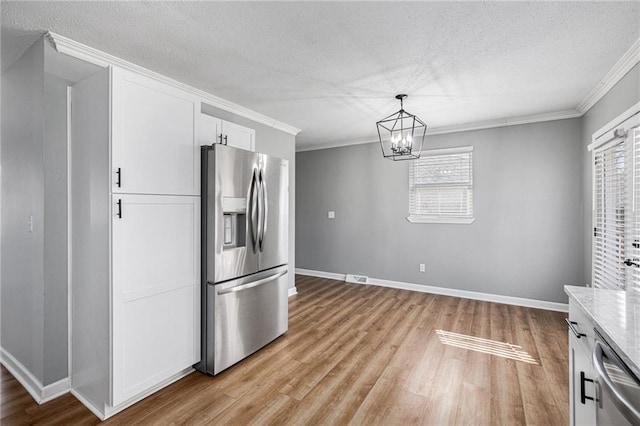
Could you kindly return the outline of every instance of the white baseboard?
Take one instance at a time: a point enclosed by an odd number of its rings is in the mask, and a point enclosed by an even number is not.
[[[190,367],[177,373],[154,386],[148,389],[142,393],[114,407],[107,404],[105,408],[106,410],[104,420],[122,411],[145,398],[179,380],[196,371],[196,370]]]
[[[75,389],[71,389],[70,393],[88,409],[97,417],[103,422],[106,418],[105,414],[88,400],[81,394],[76,391]]]
[[[297,294],[297,289],[295,286],[288,289],[288,297],[289,297],[293,296]]]
[[[71,380],[67,377],[51,384],[45,386],[42,391],[42,398],[40,404],[42,404],[70,392],[71,388]]]
[[[295,274],[318,277],[323,278],[339,280],[344,281],[346,276],[345,274],[342,274],[327,272],[297,268],[295,270]]]
[[[21,363],[12,355],[3,348],[0,348],[0,353],[2,365],[9,371],[28,392],[37,403],[40,404],[41,398],[41,394],[43,386],[39,380]]]
[[[71,394],[77,399],[98,418],[103,421],[126,409],[145,398],[165,387],[196,371],[193,368],[189,367],[177,373],[156,385],[150,388],[138,395],[116,406],[111,406],[105,403],[103,406],[105,410],[102,410],[87,399],[80,393],[74,389],[71,390]]]
[[[568,312],[568,304],[532,299],[508,296],[486,293],[416,284],[368,277],[368,283],[359,285],[373,285],[419,292],[443,295],[463,298],[498,303],[527,307],[562,312]],[[296,274],[340,280],[344,281],[346,275],[328,272],[300,269],[296,269]]]
[[[64,394],[69,392],[71,383],[69,378],[65,378],[49,385],[45,386],[19,361],[11,354],[3,348],[0,348],[0,361],[5,367],[27,391],[38,404],[42,404]]]

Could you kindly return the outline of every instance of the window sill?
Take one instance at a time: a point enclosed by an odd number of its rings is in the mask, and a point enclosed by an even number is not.
[[[432,217],[415,215],[411,215],[407,217],[408,221],[412,223],[431,223],[454,224],[470,224],[474,222],[476,218],[471,218],[467,217],[463,218],[457,217]]]

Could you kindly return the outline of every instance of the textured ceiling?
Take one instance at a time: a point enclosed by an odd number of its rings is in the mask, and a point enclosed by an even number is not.
[[[2,67],[16,59],[39,35],[49,30],[142,66],[302,129],[296,140],[299,147],[376,139],[375,121],[398,110],[396,93],[409,93],[405,108],[423,119],[432,128],[574,109],[640,36],[640,2],[187,2],[2,2]]]

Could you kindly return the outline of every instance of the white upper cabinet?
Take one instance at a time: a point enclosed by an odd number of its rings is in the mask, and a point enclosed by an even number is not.
[[[201,114],[199,122],[199,135],[198,139],[201,146],[211,145],[216,143],[220,143],[220,138],[222,134],[222,120],[205,114]]]
[[[158,194],[177,195],[199,195],[199,146],[195,134],[195,126],[200,104],[194,96],[158,81],[114,67],[112,76],[112,190],[116,193]]]
[[[255,130],[247,127],[213,117],[206,114],[201,114],[199,124],[199,137],[200,145],[210,145],[215,143],[219,143],[250,151],[255,151]]]
[[[231,146],[250,151],[255,151],[255,130],[234,123],[223,121],[222,127],[223,143]]]

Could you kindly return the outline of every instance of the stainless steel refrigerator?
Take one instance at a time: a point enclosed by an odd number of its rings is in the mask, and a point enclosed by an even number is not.
[[[219,144],[202,147],[202,205],[202,357],[197,369],[208,374],[215,375],[253,353],[286,332],[288,328],[288,161]]]

